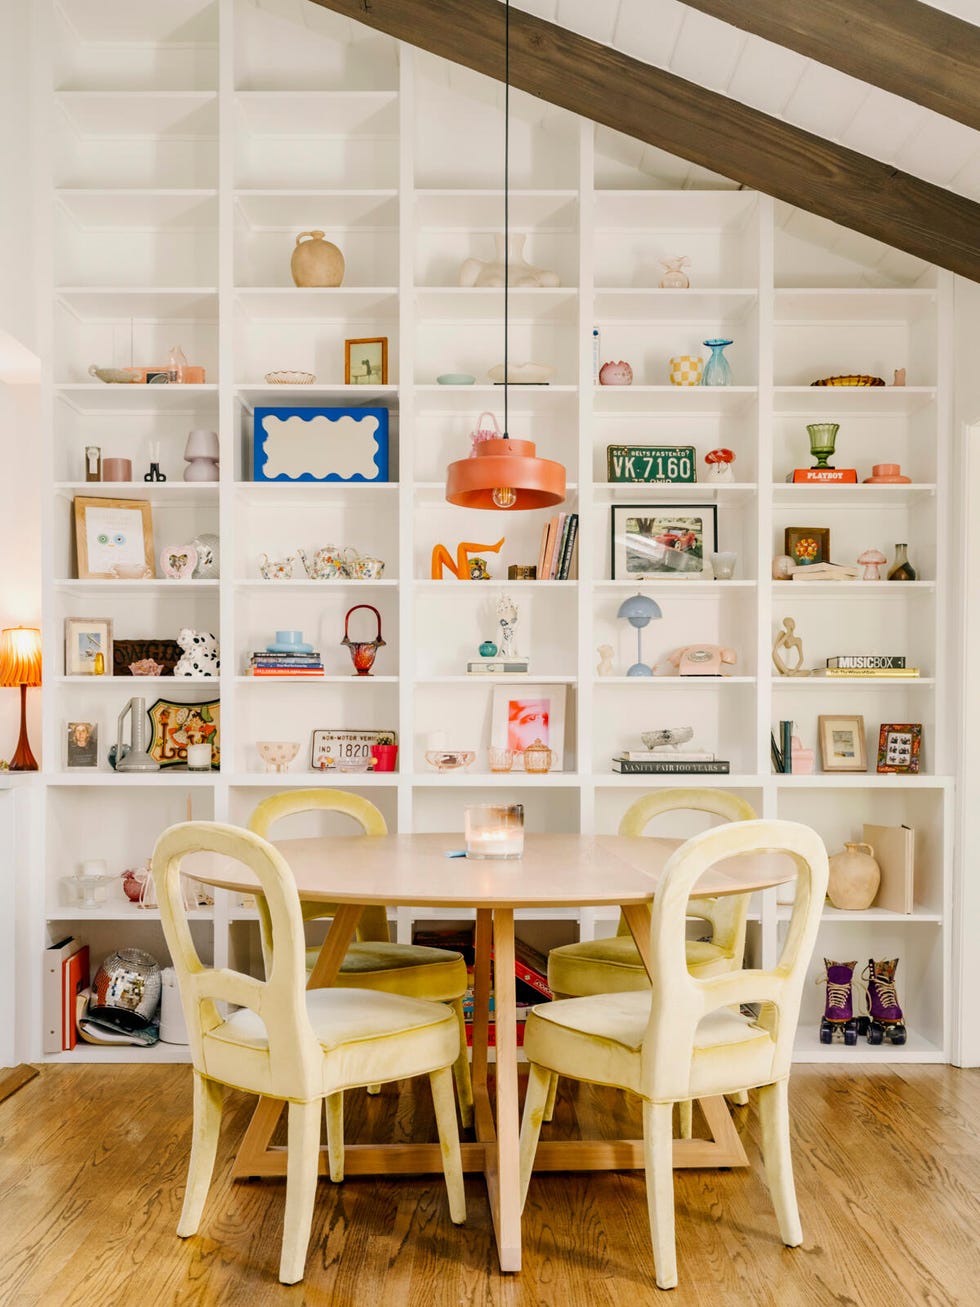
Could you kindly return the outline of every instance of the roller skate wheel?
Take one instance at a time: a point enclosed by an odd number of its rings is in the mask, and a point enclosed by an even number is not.
[[[884,1033],[883,1029],[879,1024],[872,1022],[869,1026],[867,1036],[868,1044],[876,1046],[882,1044]]]

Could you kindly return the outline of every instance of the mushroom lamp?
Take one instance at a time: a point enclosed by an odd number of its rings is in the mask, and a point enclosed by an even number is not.
[[[658,604],[651,599],[638,593],[624,601],[618,610],[617,617],[628,620],[637,630],[637,662],[630,667],[626,673],[628,677],[642,676],[649,677],[653,675],[653,669],[642,662],[641,637],[642,629],[653,619],[662,618],[662,612]]]
[[[882,580],[880,569],[887,561],[886,556],[877,549],[871,548],[864,551],[857,559],[857,563],[863,567],[862,580],[867,581],[878,581]]]
[[[705,454],[705,461],[708,466],[708,475],[710,480],[719,481],[730,481],[734,479],[732,465],[735,460],[735,455],[732,450],[725,448],[717,448]]]

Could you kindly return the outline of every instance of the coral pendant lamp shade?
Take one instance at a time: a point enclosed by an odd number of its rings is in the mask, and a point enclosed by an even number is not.
[[[446,498],[450,503],[463,507],[492,510],[525,510],[552,506],[565,500],[565,469],[560,463],[537,457],[534,442],[507,438],[486,440],[476,446],[473,456],[451,463],[447,469]]]

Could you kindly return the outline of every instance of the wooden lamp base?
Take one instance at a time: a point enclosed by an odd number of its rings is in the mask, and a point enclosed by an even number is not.
[[[21,684],[20,689],[21,698],[20,727],[19,738],[15,752],[9,763],[9,771],[39,771],[39,765],[33,754],[29,744],[26,722],[26,701],[27,685]]]

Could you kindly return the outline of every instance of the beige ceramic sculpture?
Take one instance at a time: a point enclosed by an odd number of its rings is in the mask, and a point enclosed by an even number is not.
[[[772,651],[772,660],[781,676],[808,676],[811,672],[803,666],[804,658],[802,640],[795,633],[795,619],[785,617],[782,630],[777,634]],[[791,652],[795,655],[795,666],[788,667],[783,657],[784,650],[787,655]]]
[[[337,246],[324,239],[325,233],[319,230],[301,232],[297,237],[290,264],[294,284],[299,287],[337,287],[342,284],[345,268],[344,256]]]
[[[465,287],[503,287],[504,281],[506,240],[501,232],[494,235],[495,245],[495,258],[486,261],[475,258],[467,258],[460,268],[459,285]],[[509,286],[514,287],[558,287],[560,283],[557,273],[537,268],[525,262],[523,251],[526,235],[520,234],[510,234],[507,261]]]

